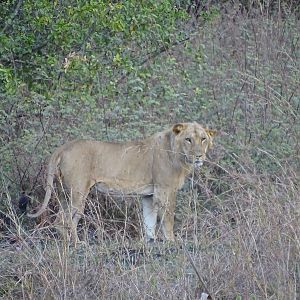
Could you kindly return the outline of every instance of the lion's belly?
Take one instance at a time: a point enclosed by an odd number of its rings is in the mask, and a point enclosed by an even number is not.
[[[154,191],[154,187],[153,184],[149,184],[141,186],[130,186],[122,187],[122,183],[121,182],[117,182],[108,184],[103,182],[96,182],[95,187],[98,191],[102,193],[120,196],[123,195],[137,195],[148,196],[153,195]]]

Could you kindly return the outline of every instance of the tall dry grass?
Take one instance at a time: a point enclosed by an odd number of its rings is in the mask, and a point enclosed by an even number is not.
[[[87,224],[82,224],[81,238],[86,242],[75,249],[70,242],[37,229],[29,231],[24,229],[12,208],[8,216],[11,220],[10,229],[6,234],[6,243],[2,242],[0,291],[4,299],[189,299],[195,299],[195,293],[207,292],[216,299],[237,299],[241,298],[251,299],[296,299],[299,294],[300,213],[298,188],[292,172],[284,178],[272,178],[260,175],[231,173],[227,175],[231,185],[230,197],[222,198],[212,194],[210,201],[214,204],[194,202],[195,191],[189,198],[184,191],[181,195],[186,202],[186,206],[180,210],[179,216],[183,221],[177,223],[177,241],[173,245],[160,243],[145,245],[138,239],[143,235],[131,229],[139,226],[139,218],[120,217],[119,222],[122,226],[117,226],[118,219],[108,220],[96,208],[86,219]],[[202,278],[200,282],[191,263],[190,257]]]

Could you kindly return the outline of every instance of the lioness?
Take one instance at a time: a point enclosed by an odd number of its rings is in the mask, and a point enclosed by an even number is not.
[[[193,167],[201,166],[206,157],[206,152],[212,144],[212,138],[217,131],[206,129],[194,121],[194,123],[181,123],[141,141],[132,141],[121,143],[87,140],[77,140],[66,143],[56,150],[51,157],[48,168],[46,193],[43,204],[38,212],[34,214],[28,214],[29,217],[37,217],[45,211],[51,196],[55,175],[61,179],[70,192],[70,213],[68,218],[64,218],[61,213],[61,222],[71,229],[71,236],[76,242],[77,238],[77,225],[84,212],[86,198],[92,186],[97,185],[98,190],[107,193],[133,194],[142,196],[144,229],[145,228],[146,240],[155,239],[155,231],[158,213],[159,214],[164,235],[167,240],[174,240],[173,226],[176,195],[177,190],[183,185],[185,177],[191,172]],[[67,207],[63,202],[61,207]]]

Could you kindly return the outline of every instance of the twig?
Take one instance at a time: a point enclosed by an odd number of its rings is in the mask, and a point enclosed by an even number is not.
[[[189,261],[197,276],[199,280],[206,292],[210,295],[211,299],[212,300],[214,299],[214,296],[213,298],[212,293],[210,293],[208,288],[203,279],[198,271],[194,262],[190,254],[187,250],[184,244],[182,242],[182,247]]]

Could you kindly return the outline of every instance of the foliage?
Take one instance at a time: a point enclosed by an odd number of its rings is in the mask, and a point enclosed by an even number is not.
[[[16,81],[26,82],[30,88],[45,94],[47,88],[55,86],[59,77],[72,77],[81,69],[82,89],[94,79],[95,73],[100,72],[111,79],[110,74],[116,75],[121,72],[131,72],[137,64],[144,60],[147,54],[156,51],[162,47],[167,47],[179,39],[180,33],[176,31],[178,22],[186,16],[184,11],[176,8],[171,1],[132,1],[121,2],[101,1],[53,1],[29,1],[17,3],[16,7],[9,1],[4,2],[1,16],[3,29],[0,36],[1,46],[2,81],[9,80],[9,72],[14,72]]]

